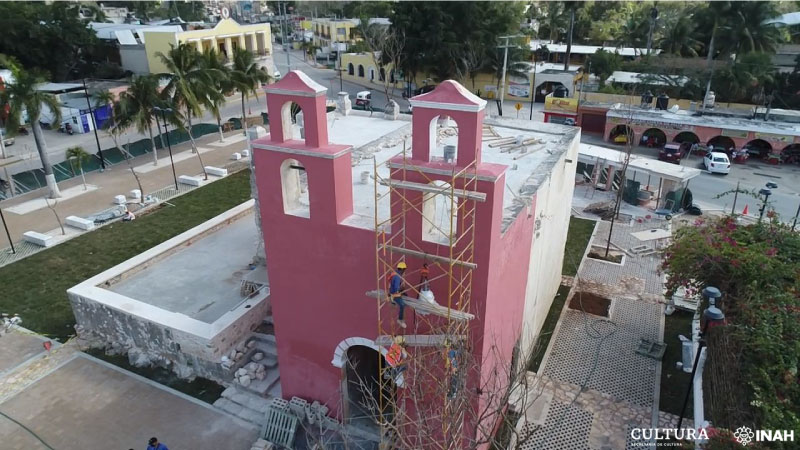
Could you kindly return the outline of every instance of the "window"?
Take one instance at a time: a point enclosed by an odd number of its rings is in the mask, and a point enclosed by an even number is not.
[[[380,82],[384,82],[386,79],[386,73],[384,68],[382,66],[379,71],[379,80]]]
[[[358,68],[358,77],[364,78],[364,69],[363,65],[359,65]]]
[[[436,193],[424,193],[423,201],[422,239],[425,241],[448,245],[451,239],[457,236],[458,222],[458,198],[451,197],[451,187],[449,183],[437,180],[429,184],[434,187],[441,189]]]
[[[287,159],[281,164],[280,171],[284,213],[288,215],[292,215],[300,217],[310,218],[310,206],[307,175],[304,166],[298,161],[294,159]]]
[[[354,65],[352,63],[348,63],[348,74],[352,76],[353,74],[354,76]]]
[[[728,159],[724,157],[716,157],[712,160],[714,160],[714,162],[720,162],[727,163],[728,161]]]

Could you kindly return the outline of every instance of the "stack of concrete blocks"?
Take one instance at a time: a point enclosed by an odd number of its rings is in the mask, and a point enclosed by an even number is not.
[[[307,421],[310,425],[318,424],[322,425],[325,429],[336,430],[340,428],[340,423],[334,418],[328,416],[329,408],[316,401],[310,404],[304,399],[297,397],[293,397],[288,403],[288,410],[302,421]]]
[[[384,114],[384,119],[391,120],[397,120],[399,116],[400,112],[400,108],[398,104],[394,100],[390,100],[387,105]]]
[[[350,111],[352,110],[352,106],[351,101],[347,92],[339,92],[338,97],[336,103],[336,110],[340,113],[345,116],[349,115]]]

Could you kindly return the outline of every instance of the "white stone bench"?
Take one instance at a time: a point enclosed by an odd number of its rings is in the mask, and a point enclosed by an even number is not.
[[[52,236],[51,236],[33,231],[29,231],[22,234],[25,241],[44,247],[48,247],[54,244],[54,240]]]
[[[186,175],[182,175],[178,177],[178,181],[179,183],[193,186],[198,186],[198,188],[201,184],[201,180],[199,178],[191,176]]]
[[[65,220],[66,225],[76,228],[88,231],[94,229],[95,225],[93,221],[76,216],[68,216]]]
[[[116,195],[114,198],[114,203],[119,205],[123,205],[127,204],[127,198],[124,196],[126,195]]]
[[[241,156],[244,158],[246,158],[250,156],[250,151],[247,149],[243,149],[241,152]]]
[[[227,176],[228,173],[226,169],[212,166],[205,166],[204,168],[207,174],[219,177],[223,177]]]
[[[138,201],[139,200],[141,199],[141,191],[138,189],[133,189],[135,190],[131,190],[129,194],[130,198],[131,198]]]
[[[243,157],[242,156],[240,153],[236,152],[232,154],[231,159],[234,160],[239,160]]]

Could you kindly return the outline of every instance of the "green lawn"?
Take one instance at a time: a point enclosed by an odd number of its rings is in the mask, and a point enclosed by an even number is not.
[[[553,300],[550,308],[534,347],[533,353],[528,363],[528,371],[537,372],[544,356],[556,325],[560,319],[560,315],[567,297],[570,290],[570,286],[561,285],[558,290],[556,296]]]
[[[662,367],[660,389],[660,410],[678,415],[681,409],[691,377],[691,374],[676,368],[675,363],[682,360],[681,345],[677,335],[683,334],[686,338],[691,338],[691,324],[693,315],[688,312],[678,310],[671,315],[665,316],[664,342],[668,344],[662,361]],[[685,417],[691,417],[692,411],[692,402],[690,401],[686,410]]]
[[[66,293],[67,289],[225,211],[245,201],[250,198],[249,171],[245,170],[171,200],[172,206],[164,204],[151,212],[137,217],[135,221],[127,223],[117,222],[33,255],[18,262],[0,268],[0,312],[19,314],[23,321],[22,325],[34,331],[62,341],[74,333],[75,322]]]
[[[595,221],[575,217],[571,217],[570,220],[562,268],[562,275],[569,276],[575,276],[590,239],[595,226]]]

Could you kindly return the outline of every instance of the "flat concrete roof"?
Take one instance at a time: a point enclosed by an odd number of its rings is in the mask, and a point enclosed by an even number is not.
[[[700,175],[702,171],[699,169],[643,157],[635,155],[631,155],[627,170],[645,172],[660,177],[680,182],[684,182]],[[625,158],[625,152],[620,151],[600,146],[587,144],[580,144],[579,159],[592,163],[596,160],[611,162],[616,162],[621,166]]]
[[[151,263],[144,269],[134,273],[111,285],[107,289],[117,293],[152,305],[165,310],[182,314],[203,322],[212,323],[244,300],[239,291],[242,278],[252,271],[247,267],[255,255],[255,250],[258,246],[258,232],[252,213],[243,216],[164,257]],[[266,273],[261,281],[266,282]],[[254,270],[265,270],[261,267]]]

